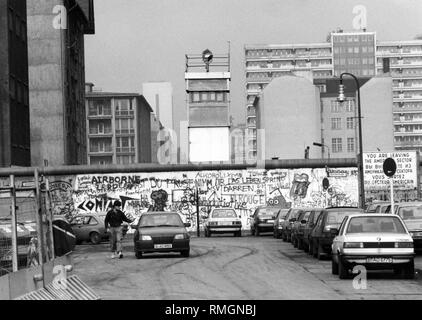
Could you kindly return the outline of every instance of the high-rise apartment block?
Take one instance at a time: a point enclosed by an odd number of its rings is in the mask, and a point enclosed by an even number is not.
[[[369,77],[387,73],[392,79],[394,126],[394,149],[399,150],[422,150],[422,40],[404,41],[376,41],[376,32],[345,32],[337,31],[330,34],[327,42],[306,44],[279,44],[245,45],[246,73],[247,105],[247,127],[252,137],[248,144],[250,157],[256,157],[256,111],[253,105],[254,99],[274,78],[304,71],[310,71],[314,79],[338,76],[343,72],[349,72],[359,77]],[[365,105],[361,104],[364,110]]]
[[[148,163],[152,162],[151,154],[152,150],[151,145],[151,139],[156,137],[151,137],[151,116],[153,111],[148,103],[143,96],[136,93],[119,93],[95,91],[92,84],[87,83],[86,88],[86,118],[88,154],[88,165],[122,164],[143,163]]]
[[[28,54],[27,31],[26,0],[0,0],[0,167],[17,166],[30,166],[30,118],[28,91]]]

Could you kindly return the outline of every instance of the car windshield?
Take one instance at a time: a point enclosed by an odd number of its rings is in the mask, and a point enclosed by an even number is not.
[[[367,209],[367,212],[370,213],[375,213],[378,206],[378,204],[371,204],[373,205],[369,205]]]
[[[258,216],[275,216],[278,210],[280,210],[280,209],[275,207],[273,208],[263,208],[259,209],[258,214]]]
[[[327,225],[340,224],[343,220],[345,216],[353,214],[359,213],[359,211],[349,211],[344,210],[340,211],[329,212],[327,218]]]
[[[405,229],[403,225],[397,217],[353,217],[351,218],[347,229],[346,234],[351,233],[402,233],[400,234],[406,233]]]
[[[422,205],[416,205],[414,206],[408,206],[400,208],[398,213],[403,219],[404,220],[411,220],[422,219]]]
[[[215,209],[212,214],[212,218],[237,218],[236,213],[234,210],[230,209]]]
[[[279,215],[279,219],[285,219],[286,216],[288,212],[288,210],[281,210],[280,214]]]
[[[295,218],[293,219],[297,219],[299,216],[303,211],[301,210],[293,210],[289,218],[291,219]]]
[[[184,226],[180,217],[176,214],[147,214],[149,215],[145,215],[141,216],[139,227],[143,228],[144,227],[165,227],[169,226],[182,227]]]

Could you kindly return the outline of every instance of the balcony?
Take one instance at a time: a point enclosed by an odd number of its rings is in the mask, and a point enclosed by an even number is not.
[[[400,117],[402,118],[394,118],[393,121],[395,125],[400,124],[407,125],[405,124],[411,125],[422,124],[422,117],[418,117],[410,118]]]
[[[398,102],[403,101],[401,102],[412,101],[422,101],[422,95],[394,95],[393,98],[393,102]]]
[[[105,130],[101,131],[97,129],[94,129],[90,128],[89,132],[89,136],[92,137],[112,137],[113,135],[113,131],[112,133],[111,127],[109,130]]]
[[[134,110],[118,110],[120,111],[115,111],[115,117],[118,118],[133,118],[135,114]]]
[[[89,152],[87,152],[91,155],[112,155],[113,153],[113,148],[110,146],[101,147],[97,146],[97,147],[94,146],[89,148]]]
[[[121,154],[134,154],[135,152],[135,147],[119,147],[117,148],[116,149],[116,153]]]
[[[421,90],[422,92],[422,83],[418,85],[407,85],[401,84],[403,85],[397,84],[393,84],[393,90],[396,91],[402,91],[400,90],[406,91],[410,91]]]
[[[400,49],[396,48],[391,50],[379,49],[377,47],[377,50],[376,55],[380,57],[389,57],[408,56],[422,56],[422,49],[407,49],[409,48]]]
[[[394,141],[394,146],[397,147],[421,147],[422,145],[422,141]]]
[[[411,131],[394,131],[394,136],[422,136],[422,130],[413,130]]]
[[[88,114],[88,119],[112,119],[112,115],[111,113],[103,114],[105,113],[101,114],[94,114],[90,113],[92,114]]]
[[[135,129],[116,129],[116,135],[134,135],[135,133]]]

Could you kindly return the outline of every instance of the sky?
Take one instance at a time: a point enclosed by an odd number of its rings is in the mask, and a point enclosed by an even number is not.
[[[174,116],[177,130],[179,121],[186,120],[186,103],[184,75],[185,69],[185,54],[199,54],[208,47],[214,54],[226,54],[228,50],[228,41],[230,41],[231,67],[231,114],[235,124],[244,124],[246,120],[246,101],[244,53],[244,44],[279,44],[324,42],[329,32],[339,28],[348,31],[353,31],[354,7],[358,5],[365,6],[367,13],[367,31],[377,31],[377,40],[385,41],[394,40],[411,40],[422,33],[422,0],[219,0],[94,0],[96,33],[85,37],[86,81],[105,91],[142,93],[142,83],[154,81],[168,81],[173,85]]]

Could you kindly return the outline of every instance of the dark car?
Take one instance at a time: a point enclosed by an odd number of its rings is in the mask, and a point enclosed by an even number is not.
[[[302,241],[303,239],[303,244],[302,246],[305,252],[308,252],[309,254],[313,254],[312,247],[310,244],[310,238],[312,231],[316,224],[317,220],[319,216],[322,212],[324,208],[315,208],[311,210],[311,211],[307,221],[303,229],[303,236]]]
[[[276,215],[274,222],[274,229],[273,236],[278,239],[281,238],[281,232],[282,232],[285,219],[286,216],[289,210],[290,209],[280,209]]]
[[[365,210],[355,207],[331,207],[323,210],[319,217],[315,226],[311,233],[310,240],[310,245],[312,246],[312,250],[313,256],[319,258],[317,259],[322,259],[323,256],[331,254],[331,247],[336,234],[330,230],[332,229],[337,231],[345,216],[353,214],[363,213]]]
[[[391,208],[391,202],[387,202],[384,201],[380,202],[375,202],[369,205],[368,206],[365,211],[367,213],[389,213]]]
[[[136,258],[141,258],[144,253],[162,252],[180,252],[185,257],[189,257],[190,251],[190,236],[185,227],[190,227],[190,223],[184,223],[177,212],[147,212],[142,215],[139,220],[137,225],[132,227],[132,228],[136,229],[134,236],[134,249]]]
[[[297,219],[299,215],[303,212],[303,209],[299,208],[291,208],[286,215],[281,234],[283,241],[287,241],[290,242],[291,240],[291,231],[294,223]]]
[[[292,232],[292,243],[294,247],[299,249],[303,249],[303,243],[304,229],[311,213],[312,209],[304,209],[299,215],[297,220],[293,223]]]
[[[279,207],[258,207],[255,211],[253,215],[251,215],[251,231],[252,235],[259,236],[261,232],[274,232],[274,220],[277,213],[280,209]]]

